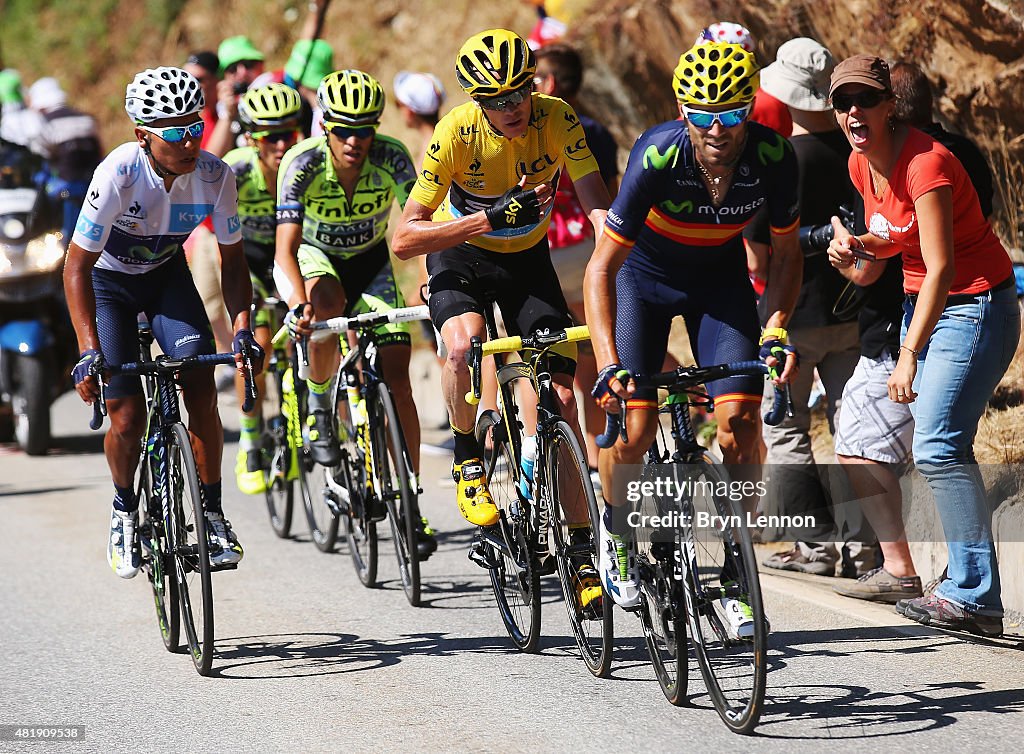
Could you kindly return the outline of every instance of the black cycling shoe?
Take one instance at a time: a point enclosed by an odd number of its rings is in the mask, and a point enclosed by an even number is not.
[[[417,556],[420,561],[426,561],[437,549],[438,545],[434,530],[430,527],[426,518],[422,517],[416,525],[416,544]]]
[[[335,434],[334,425],[330,412],[323,410],[313,410],[307,418],[309,448],[311,457],[314,462],[327,467],[337,466],[341,460],[341,451]]]

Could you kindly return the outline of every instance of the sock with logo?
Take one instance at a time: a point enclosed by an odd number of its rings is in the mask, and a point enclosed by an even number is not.
[[[200,482],[201,490],[204,502],[204,508],[206,513],[215,513],[223,516],[222,503],[222,482],[218,481],[211,484]]]
[[[113,508],[123,513],[132,513],[138,509],[139,502],[133,487],[121,487],[114,484],[115,494],[113,500]]]
[[[239,419],[240,427],[238,444],[241,450],[250,450],[259,446],[259,433],[260,417],[240,414]]]
[[[323,383],[317,383],[310,379],[306,380],[309,391],[307,401],[308,409],[310,413],[315,410],[320,410],[330,412],[332,409],[331,403],[333,395],[333,376]]]
[[[453,434],[455,442],[454,453],[454,460],[456,464],[475,458],[480,459],[482,456],[480,446],[475,437],[473,430],[465,432],[450,424]]]

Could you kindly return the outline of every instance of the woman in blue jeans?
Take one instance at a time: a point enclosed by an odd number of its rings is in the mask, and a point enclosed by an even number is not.
[[[836,235],[829,248],[830,261],[838,268],[850,267],[858,256],[883,258],[902,253],[906,299],[898,361],[887,384],[890,400],[910,405],[916,422],[912,452],[933,493],[948,544],[948,576],[930,596],[898,601],[896,611],[923,624],[993,636],[1002,634],[1002,608],[998,567],[991,530],[991,515],[972,448],[977,426],[989,398],[1010,363],[1019,339],[1020,320],[1010,259],[982,214],[977,195],[960,162],[925,133],[893,120],[894,101],[886,62],[871,55],[855,55],[835,67],[829,92],[839,125],[851,143],[850,177],[864,199],[868,233],[853,237],[835,218]]]

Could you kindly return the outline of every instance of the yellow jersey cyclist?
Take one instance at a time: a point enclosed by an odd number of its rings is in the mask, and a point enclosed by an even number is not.
[[[265,352],[269,352],[271,335],[270,315],[259,304],[274,291],[273,270],[275,250],[277,185],[279,168],[287,150],[301,138],[299,122],[302,106],[300,96],[296,90],[284,84],[274,83],[248,91],[242,96],[238,105],[239,119],[248,144],[227,153],[223,159],[233,171],[238,193],[238,209],[246,260],[257,306],[253,326],[254,336]],[[249,413],[239,412],[239,444],[235,470],[238,488],[245,494],[261,494],[265,489],[265,479],[260,462],[260,429],[262,402],[258,401]],[[242,406],[244,384],[240,375],[236,375],[236,389]],[[259,395],[264,394],[263,377],[258,380]]]
[[[325,76],[316,94],[322,112],[325,135],[304,140],[288,151],[279,171],[275,266],[275,281],[299,317],[297,325],[301,332],[312,321],[370,311],[386,311],[406,305],[395,280],[385,236],[393,201],[404,206],[417,176],[407,148],[398,140],[376,133],[386,100],[381,84],[369,74],[356,70],[340,70]],[[337,338],[310,342],[308,442],[312,459],[325,466],[335,466],[341,458],[332,415],[331,396],[338,349]],[[415,470],[419,474],[420,450],[420,426],[409,377],[411,341],[408,323],[386,325],[377,330],[382,374],[392,392]],[[425,519],[420,520],[417,553],[424,559],[436,550],[436,540]]]
[[[795,304],[802,276],[802,258],[798,242],[797,164],[793,149],[780,134],[747,119],[760,81],[754,56],[738,45],[714,42],[696,45],[681,56],[672,81],[682,119],[657,125],[642,134],[632,148],[619,194],[608,213],[606,230],[599,240],[585,276],[586,313],[600,372],[594,395],[604,406],[618,410],[610,394],[628,400],[628,445],[619,440],[598,457],[606,505],[602,522],[601,579],[617,603],[628,608],[638,603],[635,545],[627,520],[627,482],[634,480],[658,427],[657,392],[636,389],[628,375],[658,373],[664,360],[672,318],[683,315],[696,362],[703,365],[761,358],[772,365],[785,360],[781,381],[788,380],[796,367],[796,355],[786,343],[785,326]],[[709,383],[708,392],[714,398],[720,448],[735,480],[756,482],[759,478],[761,377],[734,377]],[[766,294],[770,316],[761,337],[754,296],[747,273],[742,230],[762,206],[770,219],[773,251]],[[741,636],[753,629],[749,609],[734,599],[720,605],[732,630]]]
[[[482,451],[474,436],[474,408],[464,401],[471,384],[465,357],[473,337],[486,337],[482,311],[488,292],[494,293],[509,334],[527,334],[542,328],[563,329],[572,321],[550,258],[546,236],[554,190],[562,169],[569,172],[587,216],[599,233],[610,199],[574,111],[565,101],[532,92],[536,59],[524,40],[514,32],[497,28],[471,36],[456,55],[456,77],[472,101],[455,108],[439,122],[424,157],[423,166],[392,241],[395,252],[402,259],[428,254],[430,313],[448,351],[442,374],[442,387],[455,440],[454,468],[460,513],[473,525],[491,526],[499,519],[483,474]],[[555,366],[554,386],[563,416],[580,434],[573,388],[575,346],[570,346]],[[589,536],[589,519],[584,503],[565,513],[581,536]],[[587,565],[591,575],[581,596],[585,604],[601,593],[592,565]]]
[[[220,252],[224,299],[235,328],[234,352],[254,342],[250,327],[251,288],[246,271],[238,218],[235,183],[225,162],[201,149],[203,96],[199,82],[182,68],[161,67],[140,72],[126,88],[125,108],[134,125],[134,140],[114,149],[95,171],[70,245],[64,271],[65,290],[82,357],[72,372],[80,398],[90,403],[99,398],[99,384],[89,369],[95,362],[118,364],[138,361],[138,314],[144,313],[163,352],[174,358],[214,353],[212,329],[184,258],[182,243],[206,217],[211,217]],[[112,569],[122,578],[134,578],[141,564],[136,536],[139,500],[132,485],[147,417],[140,378],[117,374],[109,379],[106,395],[110,424],[103,443],[115,490],[107,554]],[[224,435],[218,411],[213,367],[183,372],[180,378],[208,527],[212,565],[236,564],[244,553],[222,509],[221,461]],[[258,354],[253,367],[258,371],[263,360]]]

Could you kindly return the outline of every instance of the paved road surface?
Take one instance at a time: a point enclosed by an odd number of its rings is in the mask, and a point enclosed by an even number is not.
[[[424,608],[412,609],[403,598],[388,547],[382,547],[383,588],[367,591],[357,581],[346,553],[319,554],[298,520],[294,540],[279,541],[269,528],[261,498],[245,498],[226,483],[226,507],[247,552],[239,571],[215,575],[217,653],[213,678],[198,677],[187,656],[164,652],[144,578],[125,583],[111,574],[104,557],[110,486],[98,436],[88,433],[86,409],[66,395],[55,412],[61,447],[55,455],[34,459],[0,448],[1,574],[0,641],[5,652],[0,674],[0,724],[85,724],[86,741],[62,747],[75,751],[111,750],[399,750],[448,751],[629,750],[678,751],[698,744],[713,752],[749,746],[726,731],[695,682],[691,708],[671,708],[660,693],[633,617],[617,612],[614,679],[592,679],[576,656],[555,583],[548,591],[541,653],[529,657],[513,650],[492,604],[485,574],[464,557],[469,534],[451,501],[452,489],[441,485],[449,460],[425,455],[425,510],[443,534],[440,551],[424,566]],[[756,741],[759,750],[799,751],[902,747],[933,751],[974,750],[985,741],[1020,741],[1024,707],[1024,652],[1012,642],[971,642],[908,623],[885,607],[858,604],[833,595],[826,580],[765,575],[763,581],[772,628],[768,701]],[[234,444],[225,455],[225,472],[231,472]],[[0,741],[0,752],[16,750],[19,744]],[[224,422],[237,426],[229,410]]]

